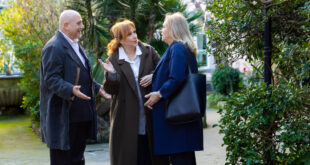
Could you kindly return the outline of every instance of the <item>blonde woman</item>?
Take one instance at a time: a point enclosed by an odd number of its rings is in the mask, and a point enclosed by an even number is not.
[[[112,95],[111,114],[110,150],[110,157],[111,165],[152,165],[156,164],[161,165],[166,164],[153,156],[152,151],[152,140],[151,111],[142,105],[147,100],[143,96],[151,91],[151,87],[152,73],[159,60],[159,57],[156,51],[150,46],[138,41],[136,30],[134,23],[128,20],[125,20],[117,23],[111,28],[114,38],[108,45],[108,55],[110,56],[106,62],[99,61],[102,67],[105,71],[105,81],[103,86],[105,91]]]
[[[155,155],[165,155],[170,157],[172,165],[195,165],[196,163],[195,155],[194,151],[203,150],[203,134],[202,121],[200,120],[185,124],[177,125],[170,124],[165,120],[166,100],[174,94],[185,80],[188,73],[188,65],[190,64],[191,71],[194,73],[198,72],[197,62],[195,57],[197,54],[197,48],[190,33],[187,21],[181,13],[175,13],[166,15],[162,30],[162,40],[170,46],[166,51],[157,65],[153,75],[152,88],[152,92],[145,96],[150,99],[144,105],[152,109],[153,115],[153,123],[154,151]],[[186,52],[190,57],[190,61],[187,61]]]

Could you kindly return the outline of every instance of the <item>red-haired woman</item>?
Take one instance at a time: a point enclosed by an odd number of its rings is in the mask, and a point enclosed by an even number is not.
[[[110,147],[110,157],[111,165],[136,165],[167,164],[165,158],[157,157],[152,156],[152,139],[151,112],[143,105],[146,100],[143,96],[151,91],[152,73],[160,59],[157,53],[151,46],[141,42],[138,40],[134,23],[128,20],[125,20],[117,23],[111,28],[114,38],[108,45],[108,55],[110,56],[105,62],[99,61],[102,67],[105,71],[104,91],[112,95],[111,112]]]

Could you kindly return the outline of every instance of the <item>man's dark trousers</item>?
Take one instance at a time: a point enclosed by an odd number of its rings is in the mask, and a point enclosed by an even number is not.
[[[91,122],[80,122],[76,123],[70,123],[70,128],[69,132],[70,140],[70,150],[66,150],[50,149],[50,155],[51,165],[83,165],[85,164],[84,153],[86,145],[86,137],[88,134],[91,128]]]

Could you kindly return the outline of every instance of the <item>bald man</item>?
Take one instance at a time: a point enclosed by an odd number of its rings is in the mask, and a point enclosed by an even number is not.
[[[81,36],[81,32],[84,27],[80,14],[73,10],[66,10],[61,13],[59,20],[59,29],[53,37],[47,42],[42,51],[40,79],[40,117],[42,141],[46,142],[47,146],[50,150],[51,165],[81,165],[85,164],[84,155],[86,144],[86,139],[96,140],[97,130],[97,119],[95,101],[95,97],[97,93],[104,97],[109,97],[103,90],[101,85],[93,81],[91,67],[83,48],[79,44],[78,40]]]

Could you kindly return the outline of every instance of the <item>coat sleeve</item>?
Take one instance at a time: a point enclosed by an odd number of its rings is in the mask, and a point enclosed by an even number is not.
[[[95,87],[95,91],[96,93],[95,94],[97,95],[99,91],[101,85],[95,81],[93,79],[93,86]]]
[[[120,81],[120,76],[117,72],[113,73],[110,73],[105,71],[105,78],[103,83],[103,87],[106,92],[113,95],[118,94],[119,87]],[[112,64],[114,65],[113,62]]]
[[[42,60],[43,78],[46,85],[48,89],[55,93],[55,94],[63,99],[68,100],[70,100],[72,95],[73,85],[63,79],[64,75],[64,68],[65,66],[64,57],[62,57],[64,53],[58,48],[57,48],[52,45],[49,46],[43,50],[42,55]]]
[[[119,84],[120,84],[119,80],[120,81],[119,75],[116,71],[116,73],[113,73],[105,72],[105,78],[103,87],[106,92],[113,95],[118,94]]]
[[[171,56],[170,55],[169,68],[170,72],[169,73],[169,77],[167,81],[165,82],[164,83],[159,90],[163,98],[168,98],[179,88],[182,83],[186,80],[187,74],[186,75],[187,65],[188,65],[184,47],[181,43],[177,43],[173,45],[172,46],[170,50]]]

